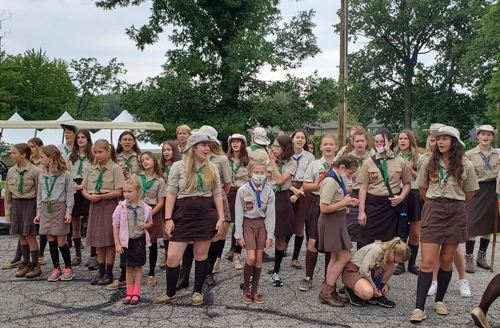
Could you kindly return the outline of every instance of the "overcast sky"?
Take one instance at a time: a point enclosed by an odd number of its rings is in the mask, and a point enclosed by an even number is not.
[[[5,10],[11,10],[12,18],[3,22],[1,34],[9,31],[2,40],[2,49],[9,54],[18,54],[32,48],[42,48],[50,58],[61,58],[67,61],[84,57],[96,57],[103,65],[115,56],[119,62],[123,62],[128,72],[123,78],[129,82],[138,82],[149,76],[155,76],[161,72],[161,66],[165,61],[165,51],[173,46],[167,39],[169,28],[161,35],[159,43],[148,47],[142,52],[136,48],[134,42],[127,37],[124,29],[133,25],[139,27],[148,21],[151,3],[146,3],[138,7],[123,8],[107,11],[95,7],[94,1],[76,0],[2,0],[0,4],[0,14]],[[322,53],[305,61],[302,68],[292,71],[294,75],[307,76],[317,70],[320,76],[338,78],[339,37],[331,26],[339,21],[336,13],[340,6],[340,1],[318,0],[282,0],[280,6],[284,19],[288,20],[300,10],[314,9],[316,13],[314,21],[317,25],[314,31]],[[284,72],[271,72],[266,67],[261,73],[264,80],[277,80],[283,78]],[[354,45],[350,45],[350,50],[354,49]],[[7,11],[3,18],[7,16]]]

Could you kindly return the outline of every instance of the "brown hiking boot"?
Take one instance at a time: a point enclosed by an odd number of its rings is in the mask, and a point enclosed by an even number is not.
[[[465,254],[465,271],[468,273],[475,273],[474,261],[474,257],[473,254]]]
[[[329,305],[337,307],[344,307],[345,303],[336,299],[333,294],[335,290],[335,286],[328,285],[326,282],[323,282],[322,288],[319,297],[323,302]]]
[[[18,277],[26,277],[24,276],[28,273],[29,269],[28,263],[26,263],[22,262],[17,271],[15,276]]]
[[[490,271],[491,267],[487,262],[486,259],[486,253],[480,250],[479,249],[476,262],[477,266]]]
[[[41,266],[39,263],[33,264],[35,263],[30,263],[29,265],[30,269],[29,270],[26,274],[25,277],[28,278],[33,278],[41,275]]]
[[[160,267],[161,269],[165,269],[167,265],[167,252],[164,252],[164,260],[161,264]]]

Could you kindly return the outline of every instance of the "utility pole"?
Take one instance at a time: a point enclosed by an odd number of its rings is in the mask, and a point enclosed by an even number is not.
[[[2,19],[0,19],[0,32],[2,28],[2,22],[11,18],[12,16],[12,12],[11,14],[10,10],[7,10],[9,17]],[[2,50],[2,46],[3,46],[2,40],[8,32],[9,34],[10,32],[10,30],[5,32],[1,35],[0,36],[0,51]],[[6,11],[5,9],[0,16],[0,18],[4,16]]]
[[[348,0],[341,0],[340,29],[340,52],[339,75],[339,94],[338,117],[338,148],[343,147],[346,139],[347,113],[347,93],[348,65],[347,61],[348,47]]]

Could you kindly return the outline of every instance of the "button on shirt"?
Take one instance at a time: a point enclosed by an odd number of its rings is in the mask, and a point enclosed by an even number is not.
[[[185,171],[186,169],[184,160],[182,160],[174,163],[172,166],[169,177],[167,188],[167,192],[173,193],[177,194],[177,199],[180,199],[188,197],[210,197],[221,193],[221,187],[219,175],[217,168],[213,163],[217,177],[217,183],[214,189],[212,189],[211,185],[207,183],[203,183],[203,190],[199,191],[196,187],[193,192],[188,192],[186,189],[186,176]],[[196,173],[192,172],[194,173],[196,182]]]
[[[352,176],[352,180],[353,184],[352,186],[353,190],[359,190],[361,184],[357,181],[357,177],[362,167],[366,161],[366,159],[374,155],[376,155],[375,151],[372,148],[370,151],[366,150],[365,153],[361,156],[356,155],[356,150],[354,150],[348,154],[352,155],[358,159],[358,163],[359,165],[357,170]],[[359,162],[361,157],[362,158],[361,163]]]
[[[10,222],[10,211],[12,199],[32,199],[37,197],[39,176],[42,170],[29,162],[23,170],[26,170],[23,174],[23,193],[20,193],[18,189],[20,180],[20,176],[19,171],[22,171],[17,164],[12,167],[8,170],[6,178],[5,199],[5,212],[6,222]]]
[[[489,182],[494,180],[497,176],[500,170],[499,159],[499,153],[494,148],[490,147],[488,154],[484,156],[488,157],[490,156],[489,163],[490,167],[489,169],[486,163],[481,156],[482,151],[479,146],[478,146],[466,152],[465,155],[473,163],[476,175],[478,182]]]
[[[289,173],[293,176],[295,172],[297,167],[296,162],[291,159],[287,159],[289,160],[286,160],[282,168],[282,174]],[[273,171],[272,169],[268,172],[266,185],[268,183],[271,188],[271,189],[275,190],[277,186]],[[282,186],[281,190],[284,191],[289,189],[292,185],[292,179],[291,177],[285,181]]]
[[[326,172],[325,165],[328,169],[328,164],[323,156],[321,158],[312,162],[308,167],[304,176],[304,182],[309,182],[317,184],[318,183],[320,178]],[[321,191],[317,190],[316,191],[312,191],[313,194],[319,196]]]
[[[66,203],[66,214],[71,214],[74,206],[74,193],[73,178],[71,172],[65,170],[62,175],[58,176],[52,188],[51,193],[50,199],[51,203],[55,203],[62,202]],[[48,170],[45,170],[39,177],[39,186],[37,196],[37,212],[40,216],[42,212],[42,203],[48,202],[48,192],[45,180],[45,177],[47,177],[47,182],[49,189],[52,186],[55,176],[50,176]]]
[[[456,199],[454,200],[465,201],[465,192],[474,191],[479,189],[479,184],[478,184],[474,167],[471,161],[464,157],[463,162],[464,168],[464,172],[462,176],[463,184],[463,188],[456,183],[452,176],[450,176],[444,181],[442,187],[440,182],[446,177],[448,172],[445,164],[442,159],[439,160],[439,164],[443,169],[443,177],[439,172],[427,175],[427,168],[430,158],[426,159],[422,166],[422,167],[418,174],[416,183],[419,188],[427,188],[426,197],[430,199],[443,198]]]
[[[239,189],[236,196],[235,207],[235,239],[243,239],[243,222],[244,218],[252,219],[264,217],[267,235],[268,239],[274,239],[275,219],[275,195],[273,190],[266,184],[260,195],[261,203],[261,207],[259,210],[256,193],[252,188],[248,182],[241,187]],[[258,188],[254,186],[255,189],[262,189],[262,185]]]
[[[100,189],[99,193],[108,193],[113,191],[117,189],[123,188],[125,181],[123,173],[121,167],[110,159],[104,166],[107,170],[101,175],[103,176],[101,189]],[[103,168],[99,162],[96,166],[92,166],[87,172],[82,183],[83,186],[87,188],[87,192],[91,194],[95,192],[95,189],[100,170]]]

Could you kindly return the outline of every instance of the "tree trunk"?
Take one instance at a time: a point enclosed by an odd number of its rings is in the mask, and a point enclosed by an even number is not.
[[[412,64],[407,64],[405,80],[405,85],[404,100],[405,104],[404,109],[404,115],[403,128],[406,129],[411,129],[411,119],[412,97],[412,91],[413,83],[412,85],[413,72],[414,74],[413,69],[410,68]]]

